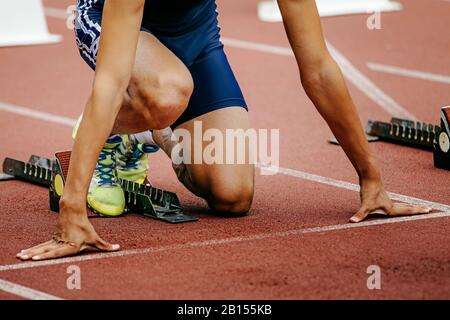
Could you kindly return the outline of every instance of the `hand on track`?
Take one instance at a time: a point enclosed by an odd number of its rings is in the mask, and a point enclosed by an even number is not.
[[[350,218],[350,222],[360,222],[367,218],[370,214],[380,214],[388,216],[394,216],[413,215],[430,213],[433,209],[404,203],[393,203],[385,191],[381,182],[363,182],[361,185],[361,190],[360,194],[361,200],[361,206],[358,212]]]
[[[82,215],[70,215],[60,212],[56,232],[53,239],[17,253],[17,258],[24,260],[43,260],[63,257],[77,254],[89,248],[95,248],[102,251],[117,251],[121,247],[117,244],[113,245],[105,241],[98,236],[92,225],[89,221],[86,214]]]

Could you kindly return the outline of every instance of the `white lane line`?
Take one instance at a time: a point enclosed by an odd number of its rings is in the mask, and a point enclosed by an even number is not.
[[[328,49],[341,68],[347,79],[356,87],[368,96],[373,101],[393,116],[400,118],[404,118],[412,120],[418,120],[413,114],[408,111],[391,97],[385,93],[372,81],[361,72],[341,53],[329,43],[327,43]]]
[[[370,62],[367,63],[368,68],[374,71],[403,76],[417,79],[424,80],[432,81],[446,84],[450,84],[450,76],[437,74],[416,70],[403,68],[395,66],[381,64]]]
[[[274,238],[280,238],[292,236],[300,236],[306,234],[361,228],[372,226],[391,224],[397,223],[432,219],[446,217],[450,217],[450,211],[423,215],[399,217],[384,219],[372,220],[359,223],[350,223],[308,228],[290,230],[271,233],[264,233],[239,237],[231,237],[219,239],[213,239],[201,241],[190,242],[182,244],[178,244],[152,247],[141,249],[126,250],[115,252],[84,255],[59,259],[34,262],[27,262],[5,265],[0,265],[0,271],[6,271],[26,269],[70,263],[96,260],[134,255],[150,254],[169,251],[182,250],[193,248],[210,247],[220,245],[224,245],[232,243],[238,243],[263,240]]]
[[[248,41],[235,39],[224,37],[222,37],[221,40],[224,44],[224,45],[236,48],[252,50],[267,53],[278,55],[285,56],[293,57],[294,55],[291,48],[276,46]]]
[[[0,111],[3,111],[15,114],[32,118],[49,122],[65,125],[72,127],[75,125],[76,121],[77,120],[61,116],[60,116],[45,112],[34,110],[30,108],[0,102]]]
[[[64,299],[36,290],[7,281],[0,278],[0,290],[6,292],[28,299],[35,300],[62,300]]]
[[[277,172],[286,175],[310,181],[332,186],[357,192],[361,191],[359,185],[340,180],[335,179],[326,177],[297,170],[287,168],[279,167],[268,167],[259,165],[257,166],[265,170]],[[390,192],[387,194],[394,200],[416,205],[418,205],[426,207],[430,207],[436,210],[445,211],[450,211],[450,205],[447,205],[435,202],[399,194]]]
[[[327,43],[330,52],[341,68],[346,78],[357,88],[361,91],[373,101],[390,114],[396,117],[417,120],[416,117],[384,92],[373,82],[362,73],[341,53],[333,46],[329,43]],[[293,56],[293,51],[289,48],[270,45],[224,37],[220,39],[226,46],[262,52],[284,56]],[[53,17],[67,18],[68,14],[63,10],[55,8],[46,7],[46,9],[51,11]]]
[[[357,88],[373,101],[387,112],[393,116],[406,119],[417,120],[415,116],[398,103],[392,98],[382,91],[379,87],[356,68],[347,58],[328,42],[327,43],[328,49],[333,57],[339,65],[347,79]],[[284,56],[293,56],[293,52],[290,48],[275,46],[228,38],[222,38],[222,42],[227,46],[232,47],[252,50]]]
[[[44,9],[45,15],[49,16],[50,17],[62,19],[67,19],[71,13],[71,10],[70,13],[68,12],[70,7],[69,8],[65,10],[57,8],[49,7],[45,7]]]

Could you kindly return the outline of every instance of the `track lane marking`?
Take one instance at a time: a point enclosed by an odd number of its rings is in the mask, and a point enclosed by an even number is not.
[[[369,62],[368,61],[367,65],[369,69],[374,71],[396,75],[423,80],[431,81],[446,84],[450,84],[450,76],[438,74],[431,73],[418,70],[403,68],[395,66]]]
[[[26,107],[19,106],[6,103],[0,102],[0,111],[7,112],[31,118],[59,124],[68,126],[73,127],[77,120],[69,118],[63,116],[55,115],[50,113],[39,111]]]
[[[15,283],[0,279],[0,290],[18,296],[28,299],[33,300],[63,300],[63,299],[43,292],[23,286]]]
[[[344,181],[331,178],[309,173],[302,171],[281,167],[270,167],[258,165],[258,167],[265,170],[277,172],[281,174],[323,184],[357,192],[361,191],[359,185]],[[431,201],[421,199],[391,192],[387,192],[390,197],[395,200],[411,204],[434,208],[433,209],[437,210],[442,211],[450,211],[450,205],[443,204]]]
[[[407,110],[384,92],[372,81],[356,68],[344,55],[328,42],[327,41],[327,46],[331,54],[341,68],[344,75],[353,85],[384,110],[393,116],[406,119],[417,120],[417,117]],[[295,56],[290,48],[276,46],[228,38],[224,37],[222,41],[226,46],[257,51],[285,56]]]
[[[67,19],[73,13],[69,13],[69,6],[66,10],[62,9],[53,7],[45,7],[44,10],[45,15],[49,17],[61,19]]]
[[[318,233],[360,228],[382,225],[423,220],[446,217],[450,217],[450,211],[420,215],[390,218],[366,221],[358,223],[350,223],[308,228],[298,229],[269,233],[264,233],[247,236],[222,238],[223,239],[214,239],[190,242],[182,244],[177,244],[151,247],[142,249],[136,249],[105,253],[90,254],[52,260],[48,260],[33,262],[25,262],[0,266],[0,272],[7,271],[29,269],[40,267],[51,266],[69,263],[98,260],[103,259],[136,255],[150,254],[169,251],[224,245],[232,243],[238,243],[263,240],[274,238],[279,238],[293,236],[300,236],[306,234]]]

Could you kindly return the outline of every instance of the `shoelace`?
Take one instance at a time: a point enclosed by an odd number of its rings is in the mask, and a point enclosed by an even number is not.
[[[105,148],[101,150],[97,164],[97,178],[99,179],[98,183],[101,185],[108,184],[113,184],[115,177],[115,154],[114,156],[115,149],[107,149]]]
[[[150,145],[143,143],[139,143],[134,145],[134,149],[131,153],[126,155],[125,160],[125,164],[124,162],[123,168],[128,169],[132,169],[136,168],[141,157],[145,154],[157,152],[160,148],[158,146],[154,145]]]

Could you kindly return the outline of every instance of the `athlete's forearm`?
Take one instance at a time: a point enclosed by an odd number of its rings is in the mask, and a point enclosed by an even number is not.
[[[379,173],[376,167],[363,131],[358,114],[347,88],[340,69],[332,58],[327,50],[316,5],[314,0],[278,0],[286,32],[298,64],[303,87],[319,112],[328,124],[361,178],[366,179],[379,179]]]
[[[319,84],[319,86],[312,89],[306,90],[310,98],[319,112],[325,120],[346,154],[355,168],[360,178],[365,179],[380,179],[380,174],[374,162],[373,156],[363,130],[357,110],[348,91],[347,87],[339,67],[331,57],[329,59],[325,59],[319,70],[315,71],[320,75],[320,80],[315,85]]]
[[[83,114],[83,119],[78,129],[72,152],[70,165],[64,193],[62,201],[62,206],[66,205],[71,207],[85,205],[88,189],[96,164],[99,153],[111,131],[122,100],[118,93],[121,90],[115,91],[112,86],[110,90],[94,91],[92,95],[89,99]]]
[[[81,207],[85,207],[86,198],[89,186],[96,164],[99,153],[112,130],[117,115],[121,107],[126,89],[130,80],[135,58],[143,12],[144,0],[125,1],[119,0],[109,0],[104,3],[102,30],[97,60],[97,64],[92,93],[84,111],[83,118],[79,127],[73,148],[65,190],[61,202],[61,207],[64,212],[82,212]],[[68,207],[75,207],[81,210],[63,210]]]

